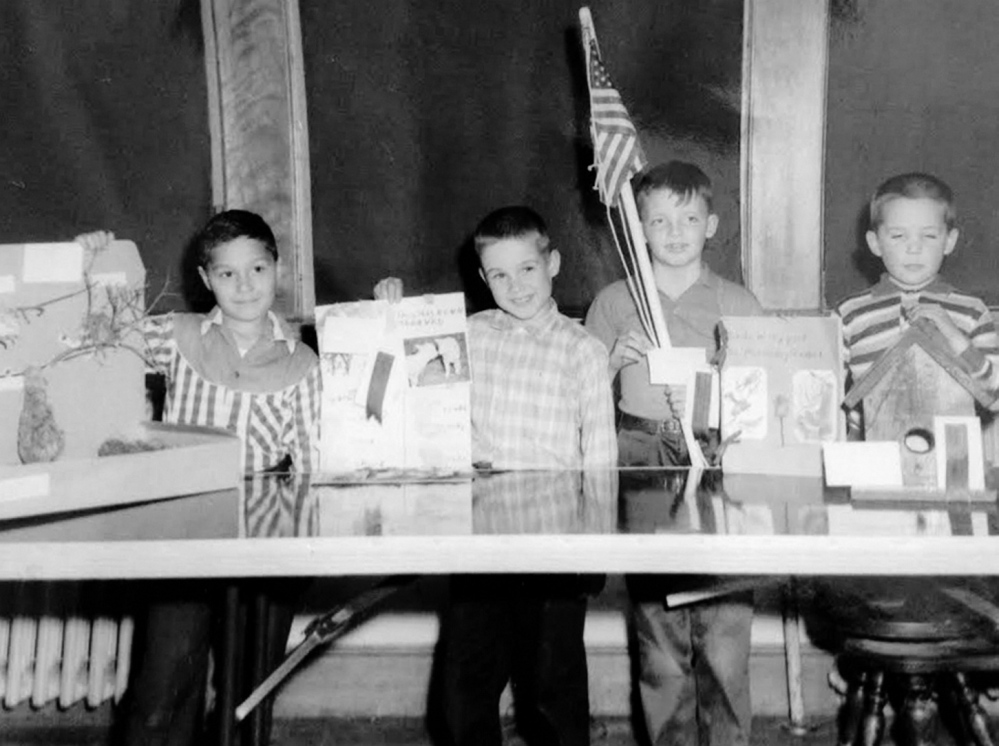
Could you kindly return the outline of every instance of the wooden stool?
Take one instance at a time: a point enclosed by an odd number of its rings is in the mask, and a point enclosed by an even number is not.
[[[900,746],[928,746],[935,744],[941,722],[948,726],[959,743],[993,746],[986,715],[979,702],[978,678],[984,673],[999,672],[999,637],[993,624],[947,595],[944,589],[929,581],[893,579],[887,583],[856,581],[838,586],[824,586],[817,602],[824,619],[832,624],[838,640],[838,665],[848,687],[839,718],[839,746],[877,746],[882,740],[885,727],[884,707],[890,700],[896,713],[895,742]]]

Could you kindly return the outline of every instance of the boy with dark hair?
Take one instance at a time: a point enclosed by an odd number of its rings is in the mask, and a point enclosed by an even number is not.
[[[751,715],[748,668],[752,614],[752,593],[732,595],[678,609],[665,608],[666,590],[681,580],[650,576],[628,576],[639,661],[639,691],[649,738],[654,745],[745,746],[749,741]],[[762,307],[750,291],[713,273],[701,259],[705,244],[717,231],[718,219],[712,208],[712,182],[698,166],[673,160],[640,174],[635,185],[637,206],[671,343],[677,347],[703,347],[712,359],[719,353],[717,325],[724,315],[745,316],[762,314]],[[668,466],[690,464],[673,406],[679,402],[681,392],[670,392],[667,386],[650,384],[647,352],[652,346],[641,325],[639,313],[624,280],[610,284],[599,293],[587,314],[586,327],[608,347],[610,377],[619,376],[620,389],[618,429],[619,463],[625,466]]]
[[[885,352],[895,344],[909,325],[919,319],[928,319],[939,330],[954,354],[962,360],[967,370],[990,392],[999,394],[999,369],[994,359],[999,353],[999,339],[990,311],[979,298],[959,292],[939,275],[945,258],[955,250],[959,236],[954,196],[949,186],[937,177],[923,173],[906,173],[889,178],[878,187],[871,198],[869,207],[870,225],[865,237],[869,250],[883,261],[886,270],[877,284],[842,301],[836,309],[842,320],[846,359],[853,384],[857,382]],[[859,430],[858,416],[852,416],[851,427]]]
[[[242,469],[249,473],[291,465],[294,470],[308,473],[316,462],[320,380],[317,357],[272,310],[277,288],[277,248],[274,233],[262,217],[246,210],[227,210],[212,217],[194,238],[201,279],[215,297],[216,306],[209,314],[173,313],[145,317],[146,357],[167,380],[163,420],[171,423],[217,427],[234,431],[242,441]],[[214,585],[183,582],[160,584],[145,616],[145,634],[137,640],[137,667],[133,670],[122,740],[130,746],[167,744],[185,746],[201,742],[197,731],[206,689]],[[274,634],[274,658],[281,659],[291,619],[290,608],[282,607]],[[76,237],[86,250],[96,251],[114,239],[113,234],[101,231]]]
[[[472,452],[475,466],[498,469],[606,469],[615,466],[617,455],[613,423],[613,405],[606,350],[581,325],[559,313],[551,295],[553,278],[558,274],[562,256],[552,248],[544,220],[528,207],[514,206],[493,211],[479,223],[473,238],[481,273],[499,308],[474,314],[468,319],[468,344],[473,379],[471,390]],[[457,576],[452,579],[452,600],[445,613],[444,680],[445,720],[456,746],[501,746],[499,697],[512,678],[519,721],[531,743],[573,746],[589,744],[589,693],[583,633],[587,591],[592,589],[592,579],[573,576]],[[402,282],[391,277],[376,286],[375,297],[395,299],[402,297]]]

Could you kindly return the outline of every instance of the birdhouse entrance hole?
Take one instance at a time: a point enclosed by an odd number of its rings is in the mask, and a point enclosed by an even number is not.
[[[909,430],[904,434],[902,442],[909,451],[916,454],[926,454],[932,451],[935,445],[935,441],[934,434],[925,428],[917,427]]]

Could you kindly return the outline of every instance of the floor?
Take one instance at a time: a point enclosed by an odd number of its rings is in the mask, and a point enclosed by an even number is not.
[[[398,719],[380,720],[305,720],[277,721],[272,738],[272,746],[404,746],[430,746],[422,721]],[[82,725],[66,727],[46,727],[15,725],[0,732],[0,744],[6,746],[106,746],[106,728],[93,725]],[[760,718],[754,721],[751,746],[832,746],[836,743],[835,726],[831,719],[810,724],[807,732],[799,735],[791,733],[784,718]],[[627,720],[610,720],[596,722],[591,746],[637,746]],[[523,742],[511,731],[505,746],[524,746]],[[952,743],[942,736],[940,746]],[[891,740],[885,739],[884,746],[890,746]]]

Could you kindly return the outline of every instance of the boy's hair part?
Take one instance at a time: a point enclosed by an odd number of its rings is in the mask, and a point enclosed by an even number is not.
[[[930,174],[917,172],[895,175],[882,183],[872,195],[869,206],[870,229],[876,232],[884,220],[884,206],[896,198],[919,199],[930,199],[945,206],[945,221],[948,230],[954,229],[957,217],[955,201],[952,189],[941,179]]]
[[[698,197],[704,200],[709,213],[713,213],[713,190],[711,180],[696,164],[674,160],[643,171],[637,178],[634,187],[636,202],[640,203],[641,198],[659,190],[668,190],[685,201]]]
[[[534,234],[538,235],[537,246],[540,253],[547,254],[550,250],[550,240],[545,222],[538,213],[526,206],[516,205],[501,208],[494,211],[481,220],[473,234],[473,243],[477,255],[481,257],[483,250],[492,244],[505,239],[525,237]]]
[[[254,212],[238,209],[230,209],[215,214],[198,233],[194,239],[199,267],[208,268],[212,260],[212,251],[218,246],[239,238],[255,239],[261,243],[276,262],[278,258],[277,244],[273,231],[264,218]]]

